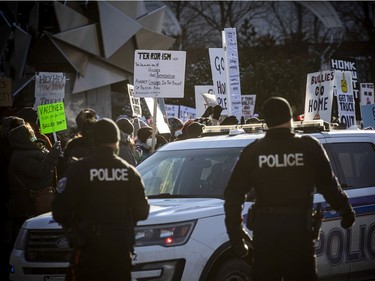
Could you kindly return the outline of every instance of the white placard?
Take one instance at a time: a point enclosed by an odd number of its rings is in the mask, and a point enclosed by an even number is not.
[[[223,44],[225,56],[227,81],[227,87],[229,102],[229,115],[236,116],[238,120],[241,120],[242,115],[241,92],[240,84],[239,61],[239,57],[237,43],[236,28],[225,28],[224,33]]]
[[[157,112],[156,121],[157,119],[156,125],[159,133],[161,134],[170,133],[170,130],[168,124],[165,122],[164,117],[161,110],[160,109],[159,104],[157,107]],[[153,112],[154,104],[154,99],[152,98],[145,98],[145,101],[150,112]],[[155,121],[154,115],[153,118]]]
[[[34,108],[36,108],[40,105],[42,105],[54,103],[63,102],[65,93],[66,77],[64,73],[52,72],[38,72],[35,77],[35,101]]]
[[[375,103],[374,94],[374,83],[360,83],[360,105],[374,104]]]
[[[352,73],[349,71],[341,71],[337,70],[339,71],[335,71],[334,86],[334,90],[333,94],[337,97],[338,115],[340,124],[346,124],[346,128],[349,128],[351,126],[356,125],[355,104],[354,93],[353,95]]]
[[[140,98],[136,97],[134,97],[134,86],[129,84],[127,84],[127,86],[129,97],[132,113],[132,117],[141,117],[142,115],[142,110],[141,105]]]
[[[256,98],[256,95],[241,95],[242,107],[242,115],[244,116],[245,120],[251,118],[254,114]]]
[[[186,51],[148,50],[135,50],[134,73],[134,97],[145,97],[184,98],[185,67],[186,59]]]
[[[213,84],[213,91],[217,98],[218,104],[222,107],[223,111],[222,110],[221,115],[229,115],[228,106],[228,102],[229,100],[227,90],[227,77],[225,69],[225,54],[223,48],[209,48],[209,53],[211,69]]]
[[[304,120],[308,120],[321,119],[327,122],[331,123],[331,116],[333,96],[333,88],[335,75],[335,71],[324,71],[320,72],[310,73],[307,76],[306,90],[305,103],[304,116]]]

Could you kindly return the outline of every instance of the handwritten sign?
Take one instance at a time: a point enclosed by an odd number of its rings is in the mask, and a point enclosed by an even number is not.
[[[304,115],[304,120],[310,120],[321,119],[327,122],[331,122],[332,107],[333,95],[333,88],[335,75],[335,71],[324,71],[320,72],[310,73],[307,75],[306,92],[305,104]]]
[[[148,97],[181,98],[184,96],[185,68],[186,52],[182,51],[169,51],[147,50],[136,50],[135,53],[134,76],[134,97]]]
[[[62,102],[64,98],[65,92],[66,78],[64,73],[47,72],[41,72],[36,75],[35,82],[35,102],[34,106],[35,108],[41,105]]]
[[[351,71],[335,71],[334,91],[333,95],[337,96],[338,114],[340,124],[345,124],[347,129],[351,126],[356,125],[356,120],[355,101],[353,92],[352,75]]]
[[[141,117],[142,115],[142,111],[140,98],[134,97],[134,86],[129,84],[127,84],[127,86],[129,97],[132,112],[132,116],[135,117]]]
[[[229,100],[227,88],[227,77],[226,73],[225,54],[223,48],[209,48],[209,53],[211,70],[213,83],[213,91],[216,96],[218,105],[222,107],[223,111],[220,113],[223,115],[229,115]]]
[[[41,132],[44,134],[48,134],[68,129],[67,128],[67,124],[65,115],[64,104],[62,101],[57,103],[47,104],[38,106],[38,115],[40,123]]]

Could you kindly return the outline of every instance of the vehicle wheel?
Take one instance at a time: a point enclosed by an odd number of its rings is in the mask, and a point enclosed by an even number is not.
[[[213,280],[218,281],[251,281],[251,269],[252,269],[251,265],[246,262],[245,260],[238,258],[232,258],[227,260],[219,267],[219,268],[214,276]]]

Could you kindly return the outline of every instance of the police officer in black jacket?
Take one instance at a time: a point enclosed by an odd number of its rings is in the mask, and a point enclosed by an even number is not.
[[[70,244],[74,249],[71,265],[66,280],[86,281],[131,280],[131,257],[134,241],[134,227],[138,221],[147,219],[149,211],[149,205],[144,190],[143,180],[135,168],[117,156],[120,134],[117,124],[110,119],[104,118],[99,120],[94,124],[93,133],[94,149],[90,155],[72,164],[68,169],[65,176],[61,178],[58,184],[56,197],[53,203],[53,218],[62,225],[68,236]]]
[[[254,260],[252,273],[253,281],[281,280],[286,281],[304,281],[317,280],[316,260],[313,237],[311,227],[314,190],[322,194],[328,203],[342,215],[341,224],[343,228],[350,228],[355,220],[355,214],[336,178],[331,169],[330,163],[325,151],[317,139],[307,136],[297,136],[292,129],[292,112],[288,101],[279,97],[272,97],[265,102],[263,109],[263,114],[268,128],[265,137],[251,144],[244,149],[235,167],[225,191],[225,222],[234,254],[244,258],[248,253],[248,248],[245,242],[246,234],[242,227],[241,211],[246,195],[252,188],[255,192],[255,218],[253,224],[253,234]]]

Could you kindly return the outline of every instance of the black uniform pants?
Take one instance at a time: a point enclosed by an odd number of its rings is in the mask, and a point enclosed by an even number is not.
[[[108,230],[102,229],[98,235],[94,235],[83,247],[75,250],[71,260],[70,269],[66,277],[65,281],[119,281],[131,281],[131,257],[130,248],[131,240],[128,230],[118,229],[112,229]]]
[[[307,230],[306,220],[307,218],[306,214],[296,215],[259,214],[255,219],[253,234],[254,234],[254,250],[253,281],[317,281],[316,258],[314,244],[312,237],[312,233]]]

